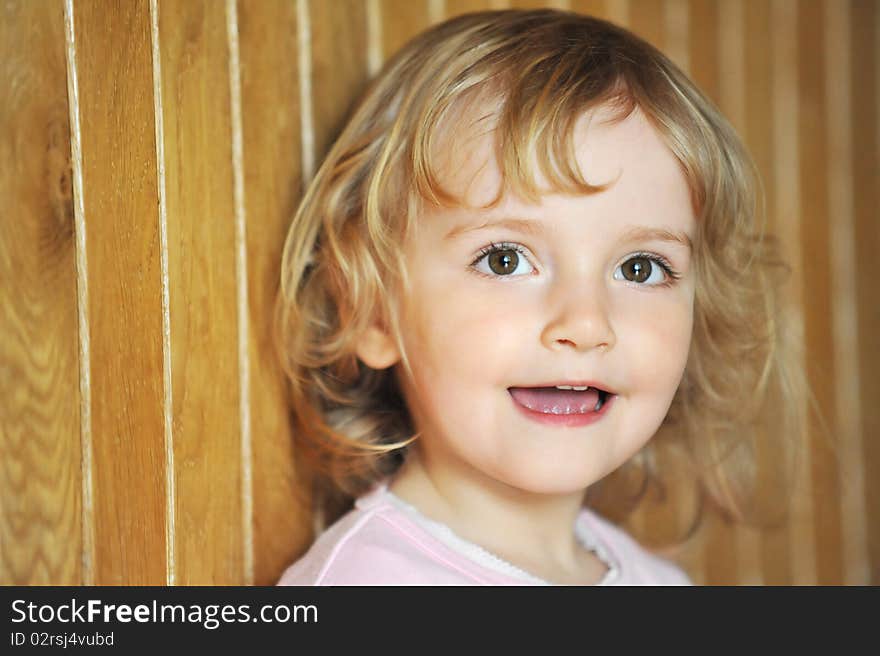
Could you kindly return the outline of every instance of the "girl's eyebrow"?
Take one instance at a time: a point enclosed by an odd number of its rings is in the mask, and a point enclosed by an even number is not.
[[[514,218],[502,218],[498,219],[490,219],[481,224],[475,225],[462,224],[454,227],[445,235],[445,239],[451,239],[465,233],[481,230],[488,228],[503,228],[529,235],[538,235],[544,233],[544,227],[542,223],[528,219]]]
[[[454,227],[446,234],[445,239],[451,239],[465,233],[491,228],[503,228],[529,235],[539,235],[544,233],[545,229],[542,223],[534,220],[515,218],[504,218],[495,220],[491,219],[478,225],[459,225]],[[620,242],[645,241],[661,241],[679,244],[687,248],[689,252],[693,252],[693,246],[691,238],[686,232],[676,232],[661,228],[651,228],[644,226],[634,226],[625,231],[620,238]]]
[[[690,236],[685,232],[674,232],[666,229],[658,228],[650,228],[642,226],[635,226],[626,231],[621,237],[621,241],[662,241],[676,243],[686,247],[690,253],[693,251],[693,245]]]

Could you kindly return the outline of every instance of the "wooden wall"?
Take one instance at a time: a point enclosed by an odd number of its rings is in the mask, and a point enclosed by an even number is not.
[[[880,4],[875,0],[559,0],[555,2],[452,0],[7,0],[0,10],[0,584],[270,584],[312,539],[308,495],[291,446],[281,375],[273,357],[269,319],[285,228],[301,193],[368,77],[410,36],[446,16],[486,7],[554,6],[592,13],[627,26],[663,49],[715,100],[745,137],[765,177],[772,227],[784,238],[794,268],[793,293],[809,376],[836,441],[832,451],[813,430],[807,465],[789,524],[764,534],[711,521],[679,557],[697,583],[880,584],[880,286],[873,280],[880,243],[878,156],[880,152]]]

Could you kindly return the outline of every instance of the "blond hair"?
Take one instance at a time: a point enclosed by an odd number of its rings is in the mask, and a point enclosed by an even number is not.
[[[734,518],[751,518],[757,477],[754,450],[766,439],[784,447],[797,444],[804,431],[798,399],[808,393],[795,341],[786,329],[780,287],[788,268],[780,259],[776,241],[767,234],[759,179],[754,164],[728,121],[665,55],[627,31],[602,20],[557,10],[504,10],[463,15],[432,27],[408,43],[372,82],[310,184],[290,227],[283,251],[281,288],[276,309],[278,348],[289,379],[295,434],[300,450],[324,476],[328,486],[355,496],[396,468],[415,431],[392,370],[374,371],[357,360],[354,344],[372,322],[381,322],[399,336],[395,299],[407,285],[400,247],[423,203],[450,205],[462,202],[443,188],[432,158],[452,117],[476,97],[493,97],[495,143],[505,188],[532,200],[539,196],[538,173],[559,192],[594,193],[577,166],[572,137],[578,117],[599,106],[614,106],[620,119],[639,107],[678,159],[690,186],[698,227],[694,247],[696,279],[693,339],[684,376],[665,421],[642,455],[591,489],[590,502],[600,507],[620,498],[638,467],[644,480],[662,486],[662,473],[652,462],[675,463],[691,472],[695,491]],[[760,432],[770,422],[775,426],[772,436]],[[790,457],[776,459],[787,471]]]

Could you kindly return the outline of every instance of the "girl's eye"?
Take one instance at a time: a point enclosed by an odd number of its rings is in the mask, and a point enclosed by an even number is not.
[[[680,276],[665,259],[657,255],[646,253],[639,253],[625,261],[619,268],[620,275],[615,271],[614,278],[618,280],[625,280],[648,286],[671,286]]]
[[[526,256],[523,248],[515,244],[493,244],[481,250],[476,260],[470,265],[475,269],[483,274],[495,276],[516,276],[529,274],[535,270]]]

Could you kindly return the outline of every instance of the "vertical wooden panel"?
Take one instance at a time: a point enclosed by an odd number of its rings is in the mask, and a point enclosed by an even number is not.
[[[82,561],[80,426],[74,218],[71,182],[63,4],[59,1],[37,3],[20,0],[0,6],[0,199],[0,340],[0,581],[7,584],[78,584],[83,582]]]
[[[84,205],[87,241],[91,359],[94,501],[96,548],[96,584],[161,584],[166,583],[164,422],[161,279],[149,7],[146,1],[115,4],[79,0],[74,6],[82,134]]]
[[[570,4],[569,0],[508,0],[507,7],[518,9],[543,9],[548,8],[565,10],[570,8]]]
[[[359,0],[342,0],[330,3],[319,0],[309,0],[308,4],[311,29],[311,83],[314,124],[314,154],[316,162],[320,162],[341,130],[352,104],[365,88],[367,79],[367,25],[365,4]],[[345,48],[339,48],[340,44],[345,44]]]
[[[642,38],[646,40],[656,47],[663,49],[664,6],[662,0],[641,0],[631,4],[629,16],[629,29]]]
[[[486,10],[491,8],[491,0],[446,0],[445,7],[445,15],[447,18],[466,13]]]
[[[718,7],[715,1],[692,0],[689,9],[690,15],[688,39],[689,47],[690,76],[707,97],[715,103],[721,105],[720,57],[719,46],[720,36]],[[737,569],[737,552],[733,527],[715,514],[707,516],[698,538],[691,547],[700,551],[695,560],[701,571],[695,573],[695,578],[704,584],[726,584],[734,582]]]
[[[773,135],[773,38],[770,3],[744,3],[744,36],[750,42],[760,42],[767,46],[760,48],[745,47],[744,130],[744,140],[759,170],[764,187],[764,194],[767,210],[768,229],[772,231],[776,228],[775,215],[772,209],[775,205],[775,195]]]
[[[690,7],[687,0],[666,0],[664,7],[664,52],[680,69],[689,74],[690,66],[690,48],[689,43]]]
[[[746,80],[744,100],[745,127],[743,136],[759,170],[764,187],[768,231],[776,232],[775,198],[773,122],[773,35],[770,3],[745,3],[745,34],[749,41],[766,44],[764,48],[745,47],[745,74]],[[762,583],[780,585],[790,582],[788,530],[786,524],[765,528],[761,534],[760,552]],[[773,428],[772,417],[766,417],[762,434],[757,446],[759,497],[773,498],[790,493],[780,488],[775,471],[781,456],[782,436]],[[780,405],[770,402],[767,407],[772,408]]]
[[[853,151],[855,236],[856,252],[856,292],[858,312],[858,348],[866,375],[861,380],[860,395],[863,455],[865,471],[865,494],[868,531],[868,551],[870,562],[870,585],[880,585],[880,402],[880,339],[880,288],[871,272],[876,270],[877,254],[880,250],[880,152],[880,137],[878,92],[880,68],[880,8],[876,2],[852,2],[850,6],[852,31],[850,50],[852,65],[852,140],[857,146]]]
[[[624,27],[628,27],[630,23],[630,0],[605,0],[606,11],[608,20]]]
[[[746,140],[746,126],[745,103],[747,91],[745,77],[745,54],[746,46],[744,4],[736,0],[722,0],[719,4],[719,38],[720,68],[719,73],[720,109],[741,137]],[[758,586],[761,582],[759,536],[752,528],[741,524],[731,526],[724,537],[728,538],[735,550],[736,558],[732,564],[736,567],[727,573],[727,583],[740,583]]]
[[[584,14],[603,19],[608,19],[608,13],[605,0],[571,0],[570,5],[570,9],[575,12]]]
[[[690,77],[709,98],[717,104],[720,100],[719,71],[719,54],[717,47],[719,37],[718,32],[718,9],[716,0],[690,0],[690,30],[689,34],[690,50],[689,56],[690,66]]]
[[[802,155],[801,180],[802,260],[800,269],[804,278],[805,335],[807,352],[807,371],[811,387],[815,390],[822,415],[827,421],[834,417],[834,396],[825,392],[834,388],[836,377],[831,324],[828,309],[831,304],[830,224],[826,167],[827,161],[823,55],[824,39],[822,6],[818,3],[804,2],[799,6],[798,35],[800,43],[810,45],[799,50],[800,148]],[[843,578],[841,562],[840,495],[837,465],[828,441],[831,436],[822,434],[822,423],[810,421],[812,475],[813,519],[817,548],[816,579],[819,584],[839,583]]]
[[[161,89],[164,135],[164,184],[167,212],[168,268],[175,493],[175,583],[243,584],[241,507],[238,336],[236,317],[236,272],[229,79],[226,19],[221,2],[164,0],[158,3],[159,44],[161,61]]]
[[[382,31],[382,47],[383,59],[386,60],[400,49],[411,37],[425,29],[430,23],[429,9],[427,0],[381,0],[380,4]]]
[[[850,42],[849,11],[841,11],[837,2],[827,0],[823,5],[825,29],[825,97],[827,105],[829,216],[834,218],[830,245],[833,275],[832,286],[832,317],[836,369],[839,374],[834,388],[837,434],[840,446],[841,518],[843,549],[844,583],[860,583],[868,580],[865,520],[864,475],[860,419],[861,415],[859,389],[862,376],[856,351],[852,346],[858,343],[856,295],[856,283],[853,202],[852,136],[851,131],[851,65],[849,49],[839,46]]]
[[[254,4],[240,0],[238,17],[241,58],[246,213],[248,218],[247,245],[249,314],[249,356],[251,364],[251,429],[253,437],[254,581],[258,585],[274,584],[285,567],[302,554],[310,538],[311,501],[296,469],[291,430],[286,407],[285,381],[273,345],[271,316],[278,285],[282,243],[301,193],[299,79],[296,59],[290,56],[298,51],[296,4],[282,0]]]
[[[804,280],[799,270],[801,259],[801,210],[800,179],[801,157],[798,135],[799,111],[798,41],[797,26],[798,6],[796,0],[775,0],[771,7],[774,87],[773,116],[775,203],[774,220],[786,260],[793,268],[788,302],[793,318],[786,327],[802,346],[804,338],[802,297],[804,292]],[[815,569],[815,547],[811,508],[809,450],[803,449],[797,468],[797,477],[791,495],[791,511],[788,520],[788,571],[791,583],[806,584],[812,582]],[[805,401],[797,410],[805,417],[807,412]]]
[[[719,5],[719,36],[718,49],[720,58],[719,79],[719,107],[740,136],[745,140],[746,132],[745,103],[746,99],[745,66],[745,28],[744,5],[738,0],[720,0]]]

